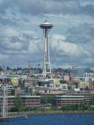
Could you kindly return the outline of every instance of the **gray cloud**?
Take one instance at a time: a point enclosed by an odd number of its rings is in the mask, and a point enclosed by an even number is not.
[[[23,64],[26,62],[23,60],[32,60],[33,63],[43,61],[43,46],[42,31],[39,27],[39,25],[44,17],[44,16],[48,15],[49,18],[53,23],[55,25],[52,31],[53,35],[52,36],[50,47],[51,57],[52,62],[54,62],[55,55],[54,50],[54,49],[57,45],[57,41],[59,41],[57,49],[57,60],[58,64],[63,65],[88,65],[93,66],[94,56],[94,25],[93,21],[94,9],[94,1],[90,0],[84,0],[86,1],[78,0],[26,0],[22,0],[24,1],[18,0],[0,0],[0,61],[3,60],[7,62],[10,60],[11,64],[15,64],[16,60],[20,61],[16,63],[20,63]],[[62,18],[66,16],[66,19]]]
[[[82,43],[91,45],[92,43],[93,41],[94,43],[94,26],[89,24],[84,23],[86,24],[82,24],[75,27],[69,28],[67,32],[67,40],[69,41],[70,39],[70,42],[78,43],[79,44],[84,44]]]
[[[34,32],[30,31],[25,31],[27,30],[23,31],[25,30],[20,31],[12,28],[6,28],[4,29],[3,29],[1,34],[0,35],[0,48],[1,48],[0,50],[2,50],[1,52],[5,53],[6,54],[13,54],[11,55],[16,54],[27,54],[32,53],[30,54],[35,53],[39,50],[36,49],[39,49],[38,44],[38,42],[41,40],[38,40],[38,38],[37,33],[33,31]]]
[[[12,8],[12,9],[15,8],[15,5],[17,9],[18,7],[18,11],[19,9],[21,13],[36,15],[39,15],[47,13],[50,14],[50,13],[55,14],[72,14],[76,15],[83,14],[81,15],[86,14],[87,14],[91,16],[93,15],[94,11],[94,5],[93,5],[90,3],[89,3],[82,5],[80,1],[78,0],[66,0],[68,1],[64,0],[45,0],[47,1],[43,0],[23,0],[23,2],[19,0],[9,0],[2,2],[0,8],[1,6],[1,13],[7,12],[6,11],[7,9]]]

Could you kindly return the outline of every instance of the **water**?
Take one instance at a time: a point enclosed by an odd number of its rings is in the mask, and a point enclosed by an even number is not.
[[[0,123],[0,125],[94,125],[94,114],[68,114],[58,115],[54,114],[56,115],[38,115],[32,116],[25,118],[17,118],[13,119],[9,122],[4,123]]]

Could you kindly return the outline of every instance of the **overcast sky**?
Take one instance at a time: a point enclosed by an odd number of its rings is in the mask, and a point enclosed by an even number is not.
[[[50,53],[52,65],[53,67],[56,63],[58,68],[59,67],[68,67],[73,66],[90,67],[94,67],[94,0],[0,0],[0,64],[1,66],[5,65],[12,66],[27,66],[29,61],[31,62],[32,66],[35,64],[41,63],[42,65],[43,59],[43,35],[42,31],[39,26],[46,18],[47,16],[48,21],[52,23],[54,26],[49,35]]]

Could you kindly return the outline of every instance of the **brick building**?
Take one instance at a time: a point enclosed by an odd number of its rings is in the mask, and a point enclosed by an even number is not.
[[[28,107],[40,107],[40,96],[20,96],[22,100],[23,106]],[[8,96],[7,99],[7,103],[8,109],[13,108],[15,105],[15,96]],[[0,96],[0,110],[2,108],[3,102],[3,98],[4,97]]]
[[[72,105],[79,104],[83,104],[85,101],[85,96],[83,95],[58,95],[54,96],[53,100],[53,104],[51,105],[55,106],[62,107],[66,105]]]

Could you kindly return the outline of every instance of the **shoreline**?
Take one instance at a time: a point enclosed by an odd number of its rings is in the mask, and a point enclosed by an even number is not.
[[[11,116],[19,116],[21,115],[24,116],[22,115],[27,116],[42,115],[52,115],[50,114],[54,115],[58,115],[69,114],[94,114],[94,111],[44,111],[46,112],[39,111],[35,112],[31,111],[33,112],[10,112],[8,113],[10,117]]]

